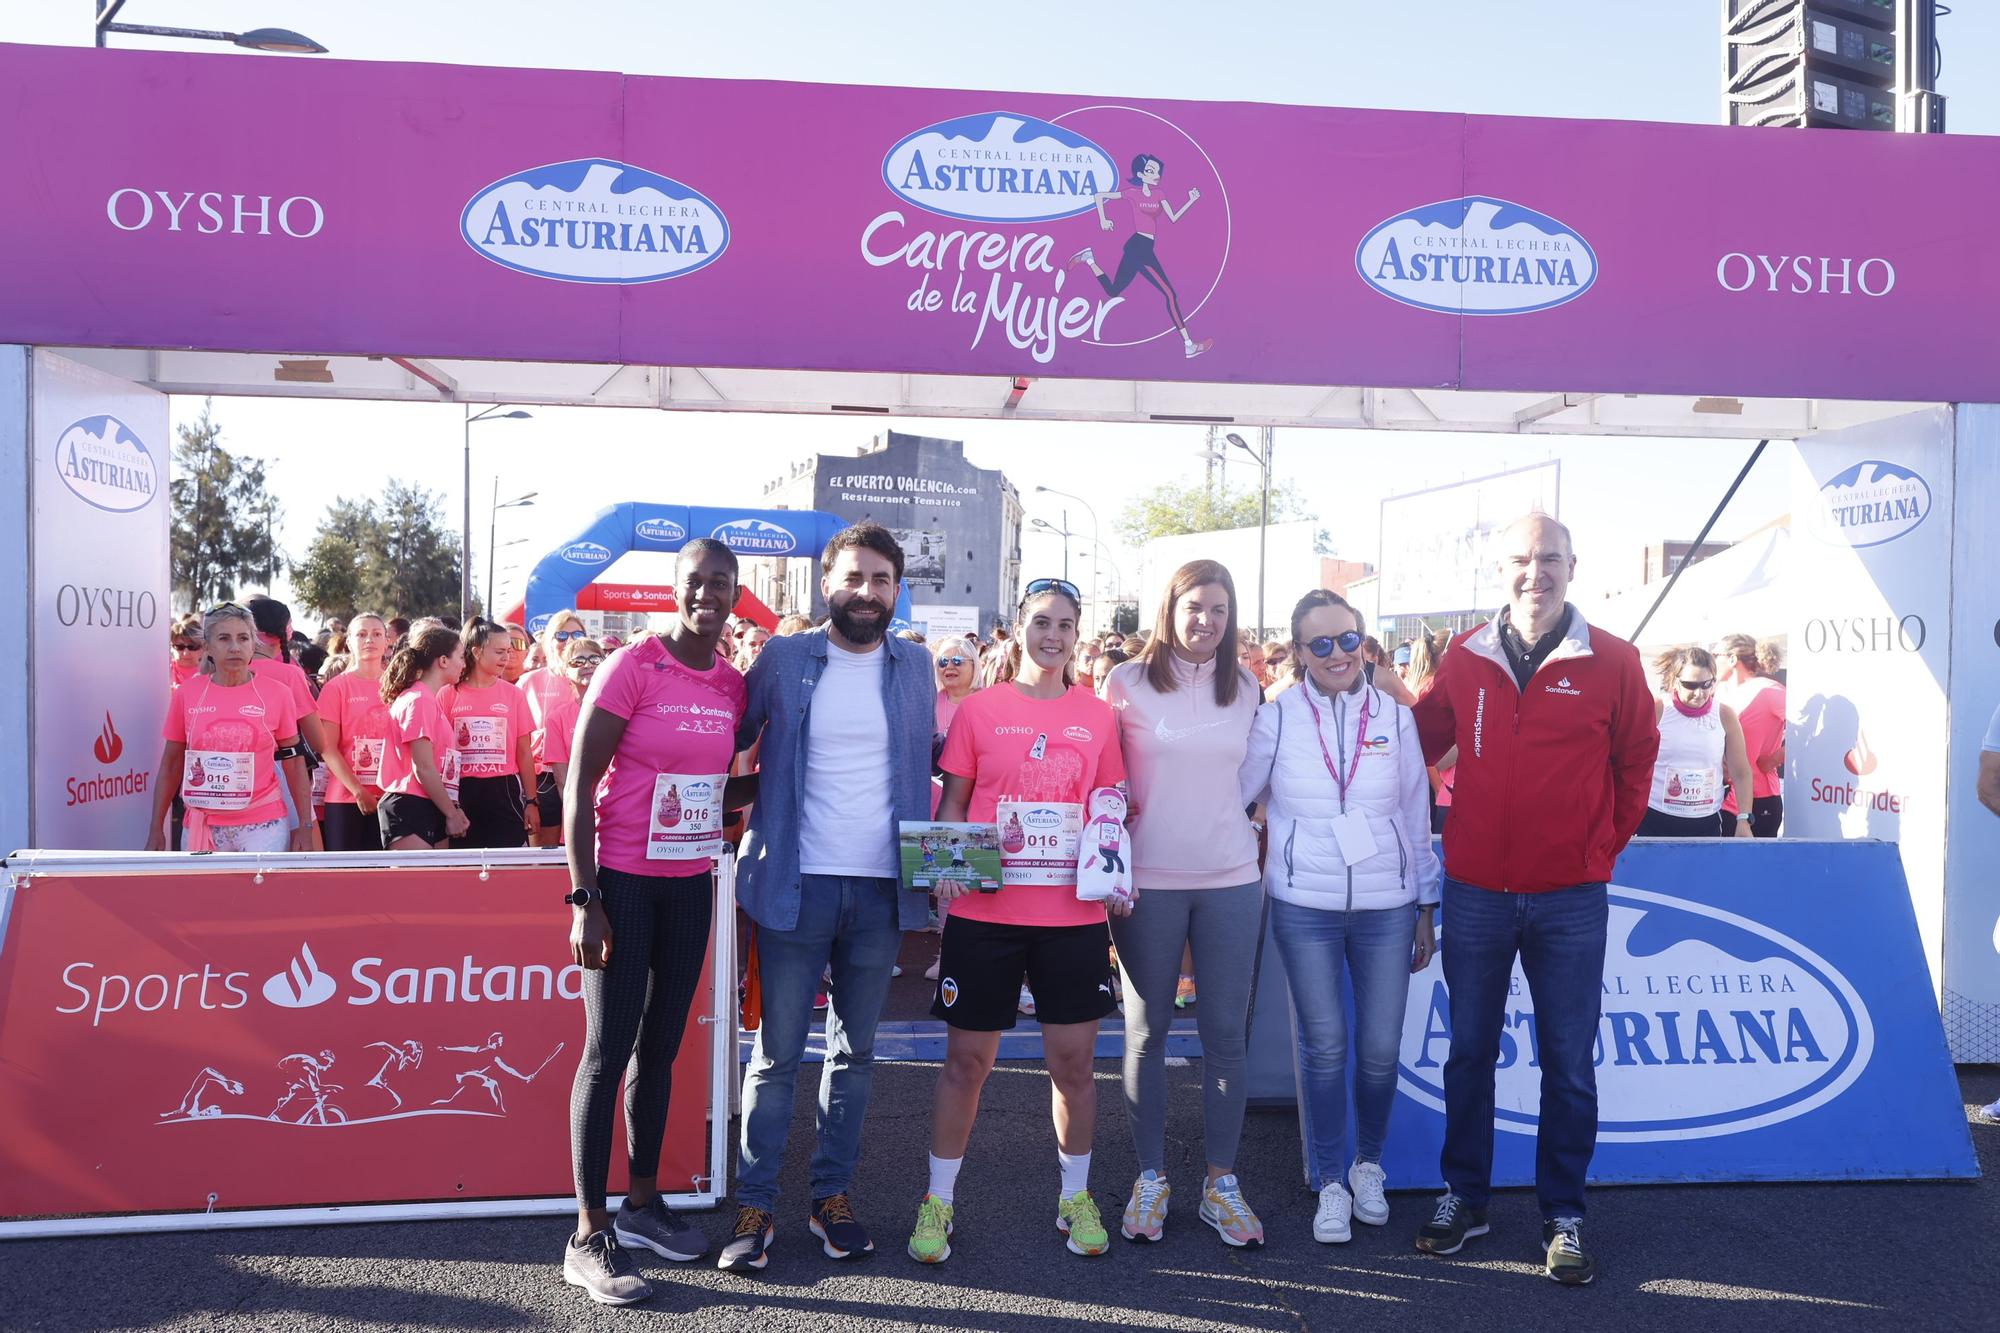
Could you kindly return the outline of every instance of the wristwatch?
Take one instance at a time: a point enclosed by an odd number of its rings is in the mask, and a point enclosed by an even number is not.
[[[601,895],[592,889],[581,887],[577,887],[564,897],[563,901],[567,904],[576,907],[585,907],[594,902],[599,900]]]

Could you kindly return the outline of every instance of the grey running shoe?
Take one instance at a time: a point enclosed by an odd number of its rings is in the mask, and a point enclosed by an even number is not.
[[[1486,1209],[1473,1209],[1461,1196],[1448,1192],[1440,1196],[1432,1219],[1421,1227],[1415,1240],[1415,1248],[1421,1252],[1442,1256],[1458,1253],[1467,1239],[1489,1234]]]
[[[1574,1216],[1563,1216],[1544,1223],[1543,1233],[1545,1246],[1545,1269],[1547,1276],[1563,1285],[1586,1285],[1594,1279],[1595,1265],[1582,1244],[1580,1232],[1582,1219]]]
[[[652,1288],[638,1273],[635,1262],[609,1231],[598,1231],[580,1243],[572,1236],[566,1246],[563,1267],[564,1282],[583,1288],[591,1300],[601,1304],[623,1306],[644,1301],[652,1295]]]
[[[622,1205],[615,1218],[613,1232],[620,1245],[633,1248],[643,1248],[671,1261],[686,1262],[699,1258],[707,1252],[707,1241],[703,1233],[667,1209],[663,1200],[657,1198],[635,1210],[628,1204]]]

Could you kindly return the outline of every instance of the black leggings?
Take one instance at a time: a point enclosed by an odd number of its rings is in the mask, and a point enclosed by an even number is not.
[[[1164,295],[1171,319],[1184,336],[1188,336],[1187,324],[1174,288],[1157,259],[1154,238],[1140,233],[1133,233],[1125,244],[1115,279],[1100,273],[1097,278],[1107,295],[1115,297],[1123,293],[1136,276],[1143,276]]]
[[[623,1071],[630,1174],[645,1177],[657,1175],[670,1102],[672,1070],[707,953],[713,910],[712,874],[655,878],[599,867],[598,880],[612,933],[610,967],[581,974],[587,1033],[570,1100],[571,1153],[578,1203],[586,1209],[603,1209],[613,1138],[612,1106]]]

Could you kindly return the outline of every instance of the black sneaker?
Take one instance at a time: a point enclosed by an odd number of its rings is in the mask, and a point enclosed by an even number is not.
[[[608,1231],[599,1231],[580,1242],[572,1235],[566,1247],[563,1268],[564,1282],[583,1288],[591,1300],[601,1304],[622,1306],[644,1301],[652,1295],[652,1288],[638,1273],[636,1263]]]
[[[1474,1209],[1460,1196],[1448,1192],[1439,1198],[1432,1219],[1420,1229],[1415,1239],[1415,1247],[1420,1252],[1442,1256],[1457,1254],[1467,1239],[1488,1234],[1487,1215],[1485,1209]]]
[[[847,1195],[842,1193],[813,1201],[808,1228],[821,1241],[824,1253],[831,1259],[844,1259],[873,1251],[872,1240],[856,1218]]]
[[[1595,1264],[1583,1247],[1580,1236],[1581,1218],[1570,1216],[1557,1218],[1544,1223],[1543,1236],[1545,1247],[1545,1271],[1548,1277],[1562,1285],[1586,1285],[1594,1279]]]
[[[772,1213],[749,1206],[741,1206],[739,1210],[731,1239],[721,1250],[718,1260],[718,1269],[733,1271],[763,1269],[768,1262],[767,1251],[775,1239]]]
[[[614,1220],[613,1233],[622,1246],[647,1249],[663,1258],[678,1262],[687,1262],[701,1257],[708,1249],[705,1236],[684,1219],[673,1214],[659,1197],[635,1210],[628,1204],[621,1206]]]

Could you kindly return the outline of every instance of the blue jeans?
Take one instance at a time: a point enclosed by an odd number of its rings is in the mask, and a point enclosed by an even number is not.
[[[797,1069],[807,1043],[823,969],[832,965],[826,1044],[817,1109],[818,1143],[811,1162],[811,1193],[815,1199],[847,1192],[856,1163],[872,1079],[874,1040],[901,942],[895,879],[804,875],[798,924],[789,932],[757,928],[764,1011],[744,1083],[737,1180],[738,1204],[773,1211],[794,1107]]]
[[[1584,1215],[1584,1184],[1595,1144],[1598,1118],[1594,1060],[1601,1006],[1608,914],[1606,886],[1592,883],[1543,893],[1503,893],[1466,885],[1446,876],[1443,883],[1442,967],[1449,994],[1451,1045],[1444,1071],[1446,1123],[1440,1170],[1449,1190],[1477,1209],[1487,1206],[1494,1149],[1495,1072],[1503,1031],[1517,1002],[1510,994],[1513,963],[1517,953],[1529,988],[1533,1028],[1515,1035],[1519,1056],[1541,1066],[1536,1162],[1537,1195],[1544,1218]]]
[[[1342,1159],[1347,1129],[1348,1022],[1344,993],[1346,977],[1352,975],[1356,1057],[1353,1084],[1358,1159],[1380,1161],[1396,1085],[1398,1056],[1408,997],[1416,907],[1352,911],[1323,910],[1271,899],[1271,932],[1285,967],[1297,1023],[1301,1073],[1300,1117],[1314,1191],[1345,1178],[1347,1163]]]

